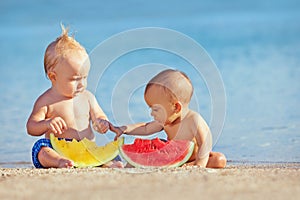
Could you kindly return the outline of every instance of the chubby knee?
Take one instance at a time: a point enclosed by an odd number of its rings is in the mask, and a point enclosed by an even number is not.
[[[209,168],[225,168],[226,164],[227,164],[227,160],[224,154],[219,152],[211,152],[210,155],[209,160],[207,166]]]
[[[43,148],[42,146],[38,154],[38,158],[44,156],[46,156],[44,155],[49,153],[49,151],[53,150],[49,147],[44,146]]]
[[[227,164],[227,160],[224,154],[222,153],[218,153],[217,160],[217,168],[225,168],[226,164]]]

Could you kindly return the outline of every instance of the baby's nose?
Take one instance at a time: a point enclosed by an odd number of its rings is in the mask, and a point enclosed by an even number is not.
[[[79,80],[78,85],[78,87],[83,87],[87,84],[86,83],[84,79],[80,79],[82,80]]]
[[[150,113],[150,114],[153,118],[154,116],[154,114],[152,110]]]

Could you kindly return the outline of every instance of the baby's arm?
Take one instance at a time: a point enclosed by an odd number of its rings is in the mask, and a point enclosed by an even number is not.
[[[116,133],[116,135],[115,139],[122,135],[122,134],[133,135],[139,135],[144,136],[153,134],[163,130],[163,126],[159,123],[155,121],[151,121],[153,122],[143,123],[132,124],[118,127],[111,125],[110,123],[110,130]]]
[[[47,107],[47,106],[43,100],[43,98],[39,98],[36,102],[34,106],[33,110],[28,120],[26,125],[28,134],[34,136],[40,136],[46,133],[47,132],[52,132],[56,134],[62,134],[63,130],[67,130],[67,126],[65,122],[62,118],[58,117],[46,119]]]
[[[95,96],[90,92],[86,90],[90,105],[90,115],[92,120],[93,126],[93,127],[97,132],[102,133],[106,133],[109,129],[109,124],[108,119],[104,112],[98,103]]]
[[[196,158],[193,164],[205,168],[207,164],[209,158],[209,154],[211,150],[212,146],[212,139],[210,130],[207,124],[203,118],[199,115],[194,117],[197,125],[196,132],[195,136],[198,148],[198,150],[196,154]]]

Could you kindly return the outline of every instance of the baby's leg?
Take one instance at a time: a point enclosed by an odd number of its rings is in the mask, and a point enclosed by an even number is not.
[[[224,168],[226,165],[227,161],[225,155],[219,152],[210,152],[209,157],[209,159],[206,167],[209,168]]]
[[[46,168],[51,168],[49,167],[58,168],[66,168],[74,166],[72,161],[60,156],[58,153],[51,148],[49,147],[42,147],[39,153],[38,154],[38,159],[42,166]]]

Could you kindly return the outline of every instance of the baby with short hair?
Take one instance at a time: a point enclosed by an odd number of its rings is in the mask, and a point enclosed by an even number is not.
[[[144,94],[144,98],[147,104],[151,109],[151,114],[155,120],[147,123],[141,123],[117,127],[110,124],[111,128],[116,134],[116,138],[123,134],[132,135],[150,135],[158,132],[164,130],[167,135],[167,140],[185,140],[194,141],[195,145],[194,151],[190,159],[185,165],[196,165],[201,167],[216,168],[224,168],[226,165],[226,158],[222,153],[216,152],[211,152],[212,148],[212,141],[210,129],[205,121],[200,114],[188,108],[193,92],[193,86],[190,80],[186,74],[177,70],[168,69],[161,72],[151,79],[147,85]]]
[[[62,35],[54,41],[47,47],[44,58],[44,66],[45,72],[51,83],[51,87],[41,95],[37,99],[27,123],[27,131],[29,135],[36,136],[45,135],[45,138],[38,140],[34,145],[32,151],[32,157],[34,166],[38,168],[46,168],[53,167],[57,168],[73,166],[73,162],[70,160],[61,156],[53,149],[49,139],[50,133],[54,133],[56,137],[68,139],[75,139],[79,141],[84,138],[91,140],[95,140],[95,136],[91,127],[90,122],[92,121],[95,129],[101,133],[105,133],[109,128],[109,123],[107,117],[99,105],[94,95],[86,89],[87,85],[87,79],[90,68],[90,62],[89,57],[84,47],[79,44],[73,37],[68,36],[68,30],[62,26]],[[122,167],[122,162],[107,163],[108,166],[117,167]]]

